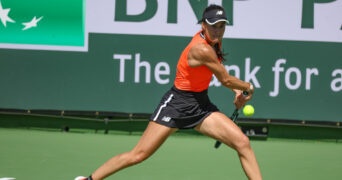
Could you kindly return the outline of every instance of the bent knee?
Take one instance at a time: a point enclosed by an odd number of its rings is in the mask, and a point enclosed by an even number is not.
[[[250,149],[251,147],[249,138],[244,134],[242,134],[236,141],[233,146],[233,148],[239,152],[241,152],[246,149]]]
[[[131,164],[138,164],[142,162],[147,159],[150,155],[148,153],[144,152],[132,152],[131,155]]]

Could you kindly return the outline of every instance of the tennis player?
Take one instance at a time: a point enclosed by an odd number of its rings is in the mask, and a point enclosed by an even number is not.
[[[200,21],[202,29],[196,34],[181,54],[177,66],[177,70],[174,85],[162,98],[156,109],[152,115],[148,125],[139,141],[133,149],[127,152],[114,156],[106,162],[88,177],[77,177],[76,180],[101,180],[125,168],[142,162],[151,156],[163,143],[170,135],[179,129],[185,129],[192,128],[203,134],[220,141],[230,147],[237,151],[242,167],[247,177],[251,180],[261,180],[262,178],[256,158],[249,141],[248,137],[244,135],[238,126],[225,115],[209,100],[208,93],[209,84],[214,74],[224,87],[232,90],[235,94],[234,104],[237,108],[241,108],[247,101],[251,99],[254,91],[253,85],[228,74],[223,64],[224,59],[221,47],[226,25],[228,23],[225,11],[223,7],[216,5],[210,5],[204,10],[202,18]],[[248,91],[248,96],[242,96],[242,91]]]

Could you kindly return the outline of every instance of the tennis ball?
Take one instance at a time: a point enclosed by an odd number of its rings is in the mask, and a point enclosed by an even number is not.
[[[251,105],[247,105],[245,106],[244,106],[243,110],[243,114],[248,117],[253,115],[254,113],[254,107]]]

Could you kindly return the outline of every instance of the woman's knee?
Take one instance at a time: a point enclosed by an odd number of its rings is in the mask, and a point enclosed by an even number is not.
[[[242,134],[238,137],[240,138],[237,138],[233,146],[234,149],[240,153],[247,149],[250,149],[251,147],[249,138],[244,134]]]
[[[142,151],[139,152],[130,152],[130,153],[131,164],[138,164],[144,161],[149,157],[151,156],[146,152]]]

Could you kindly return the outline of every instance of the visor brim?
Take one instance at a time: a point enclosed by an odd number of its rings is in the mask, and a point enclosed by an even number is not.
[[[226,24],[229,24],[229,21],[225,19],[214,19],[210,21],[207,19],[205,19],[205,22],[210,25],[213,25],[219,22],[226,22]]]

